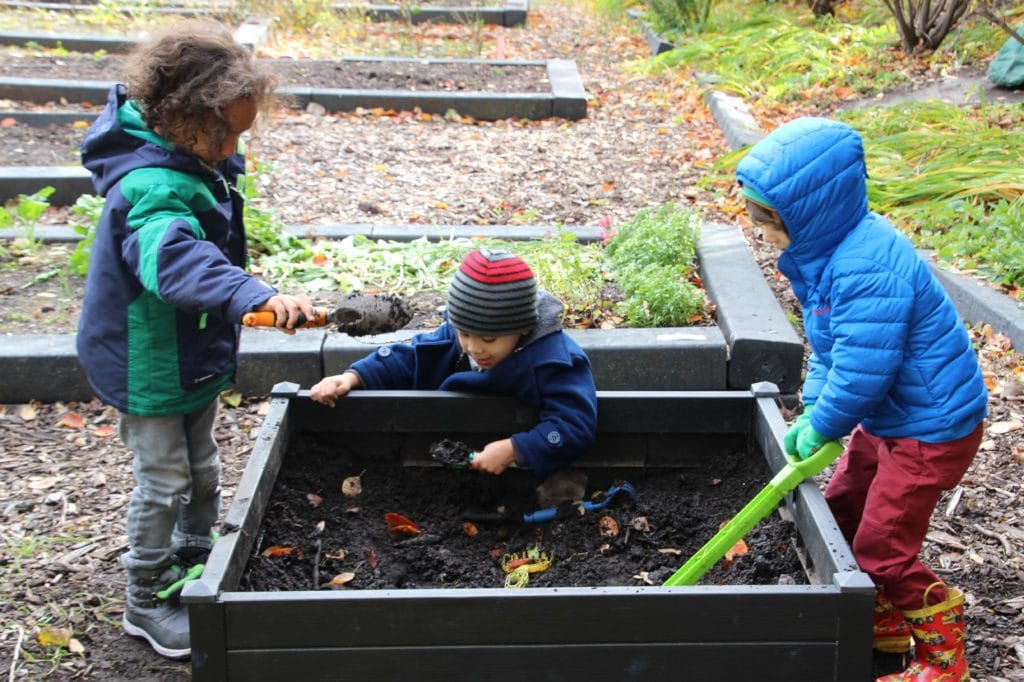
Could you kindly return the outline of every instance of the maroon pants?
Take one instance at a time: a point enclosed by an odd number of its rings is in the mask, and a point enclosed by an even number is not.
[[[826,489],[825,498],[861,569],[871,576],[876,585],[884,586],[891,601],[901,610],[920,609],[928,586],[941,580],[918,558],[931,517],[943,491],[953,488],[960,480],[975,457],[983,435],[983,424],[979,424],[971,434],[955,441],[934,444],[908,438],[878,438],[858,425]],[[944,590],[933,590],[929,597],[930,604],[946,601]]]

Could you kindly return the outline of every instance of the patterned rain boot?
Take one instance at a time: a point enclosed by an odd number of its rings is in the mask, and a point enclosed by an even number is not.
[[[964,602],[962,593],[958,589],[946,587],[947,597],[946,601],[917,610],[904,611],[903,615],[910,625],[915,646],[915,659],[905,671],[880,678],[876,682],[969,682],[970,675],[964,649]],[[927,604],[929,591],[943,583],[933,583],[925,592],[923,603]]]
[[[911,636],[910,627],[903,615],[892,603],[886,595],[883,587],[877,587],[875,600],[873,630],[873,648],[884,653],[901,654],[906,654],[910,650]]]
[[[178,602],[177,598],[184,583],[197,577],[175,565],[161,569],[145,570],[137,569],[129,570],[126,594],[126,606],[122,621],[125,632],[132,636],[144,638],[158,653],[168,658],[177,659],[187,658],[190,654],[189,620],[186,607]]]

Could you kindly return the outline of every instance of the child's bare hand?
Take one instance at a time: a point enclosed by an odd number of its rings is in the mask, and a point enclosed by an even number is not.
[[[515,454],[511,438],[489,443],[473,457],[471,467],[475,470],[496,475],[503,473],[515,460]]]
[[[348,372],[343,374],[326,377],[312,387],[310,393],[311,399],[334,408],[337,399],[345,395],[351,390],[358,387],[360,383],[358,375]]]
[[[275,316],[275,326],[282,331],[289,334],[295,334],[295,327],[299,325],[299,314],[304,315],[307,320],[313,318],[315,314],[312,304],[306,295],[302,294],[296,295],[276,294],[256,308],[256,312],[273,312]]]

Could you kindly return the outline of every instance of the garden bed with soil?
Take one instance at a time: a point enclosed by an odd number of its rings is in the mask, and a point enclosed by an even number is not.
[[[769,480],[766,462],[735,451],[712,453],[692,466],[651,471],[621,472],[636,491],[635,499],[620,491],[603,510],[582,513],[566,501],[602,501],[602,492],[622,483],[611,472],[577,470],[556,477],[559,486],[573,491],[554,500],[547,491],[556,481],[536,491],[537,481],[526,472],[513,470],[500,477],[430,466],[400,466],[381,452],[354,452],[343,438],[305,435],[292,443],[268,504],[262,527],[240,587],[245,590],[260,591],[337,589],[384,589],[502,587],[506,579],[502,558],[539,546],[552,560],[550,569],[529,576],[531,587],[566,587],[661,584]],[[750,535],[736,557],[715,566],[704,582],[724,585],[807,584],[793,541],[794,525],[773,514]],[[390,534],[384,516],[398,512],[415,523],[418,532]],[[551,506],[559,507],[558,517],[549,523],[526,523],[523,516]],[[361,494],[345,495],[343,483],[358,478]]]
[[[509,399],[416,391],[354,392],[334,409],[315,404],[293,384],[279,384],[203,577],[185,587],[182,598],[190,607],[194,680],[272,680],[288,672],[308,680],[326,680],[338,669],[357,679],[404,680],[414,660],[421,680],[472,680],[486,670],[489,680],[518,681],[523,666],[556,681],[568,669],[595,681],[645,680],[677,679],[680,659],[694,675],[736,674],[758,660],[766,667],[761,679],[787,682],[802,673],[810,679],[861,681],[872,667],[868,629],[874,587],[855,566],[814,484],[800,485],[784,507],[793,525],[777,517],[747,534],[746,547],[698,586],[665,588],[660,584],[754,495],[784,460],[778,443],[783,424],[772,395],[741,392],[604,392],[599,395],[598,442],[557,485],[545,480],[543,500],[534,495],[537,482],[526,471],[510,470],[498,478],[443,468],[428,457],[432,444],[446,437],[474,446],[533,426],[537,415]],[[581,515],[570,504],[548,524],[527,525],[522,514],[567,498],[588,500],[625,480],[635,485],[635,500],[620,490],[604,508]],[[505,589],[502,565],[529,557],[530,548],[546,553],[550,569],[532,574],[520,589]]]
[[[330,89],[435,91],[540,93],[550,91],[547,70],[542,63],[499,63],[469,60],[363,59],[315,59],[311,60],[261,59],[260,63],[278,76],[283,85]],[[29,54],[9,55],[0,65],[0,76],[9,78],[54,79],[112,82],[122,80],[127,57],[116,55],[95,56],[73,55],[54,57]]]

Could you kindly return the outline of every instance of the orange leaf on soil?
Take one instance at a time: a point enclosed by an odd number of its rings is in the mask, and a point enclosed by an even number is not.
[[[314,265],[323,265],[328,262],[327,256],[321,253],[316,253],[313,257],[312,261]]]
[[[462,523],[464,532],[468,537],[475,537],[479,532],[477,527],[471,522],[466,521]]]
[[[267,557],[274,557],[289,556],[296,552],[295,548],[291,547],[277,546],[276,545],[267,548],[262,552],[262,556]]]
[[[368,554],[368,563],[371,569],[376,569],[378,565],[377,552],[376,554],[375,550],[370,550]]]
[[[0,126],[7,127],[17,126],[17,120],[8,116],[7,118],[0,120]]]
[[[57,425],[75,429],[80,429],[84,427],[84,420],[78,413],[70,412],[63,415],[61,419],[59,420]]]
[[[388,528],[388,532],[394,534],[415,535],[420,533],[418,526],[411,520],[399,514],[389,512],[384,514],[384,518]]]
[[[748,553],[748,547],[743,539],[740,539],[725,555],[725,560],[730,561],[735,560],[735,557],[744,555]]]
[[[116,433],[116,431],[114,427],[108,425],[104,425],[98,427],[94,429],[93,434],[97,437],[102,438],[106,438],[110,437]]]

